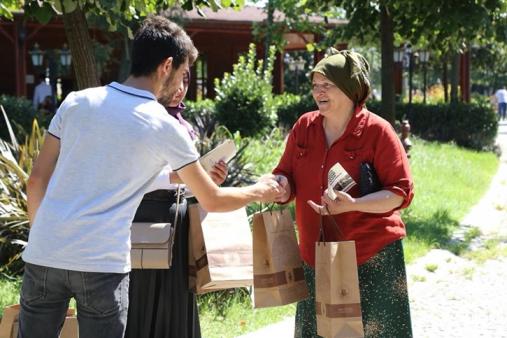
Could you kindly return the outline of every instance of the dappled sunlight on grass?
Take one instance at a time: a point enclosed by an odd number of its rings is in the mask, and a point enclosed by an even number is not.
[[[499,164],[498,158],[492,153],[482,153],[468,150],[449,144],[441,144],[428,142],[416,139],[411,154],[411,167],[414,179],[415,189],[415,197],[410,207],[402,212],[403,218],[407,226],[408,237],[405,241],[405,253],[408,263],[423,255],[432,248],[441,248],[454,251],[459,250],[448,242],[450,237],[468,211],[478,202],[487,190]]]
[[[296,305],[292,304],[284,306],[268,308],[253,309],[250,298],[246,289],[238,289],[234,290],[226,290],[199,296],[199,307],[201,329],[203,333],[203,337],[210,338],[222,338],[235,337],[256,330],[272,323],[277,322],[289,316],[294,316]]]

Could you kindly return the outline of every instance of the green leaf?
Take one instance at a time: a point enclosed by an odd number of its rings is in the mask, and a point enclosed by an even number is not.
[[[31,6],[30,9],[30,13],[39,23],[43,24],[47,24],[52,18],[55,13],[54,9],[48,3],[44,3],[42,7],[36,6]]]
[[[131,28],[127,26],[127,28],[126,26],[128,38],[132,40],[134,39],[134,35]]]
[[[55,0],[57,1],[52,1],[51,4],[52,7],[55,12],[60,15],[61,14],[63,14],[64,10],[63,12],[62,2],[59,0]]]
[[[77,9],[78,4],[77,1],[73,0],[62,0],[63,2],[63,6],[66,13],[70,13]],[[61,2],[58,0],[54,1],[57,2]]]
[[[7,7],[4,4],[0,3],[0,17],[3,17],[8,19],[11,20],[13,19],[13,16],[11,10]]]

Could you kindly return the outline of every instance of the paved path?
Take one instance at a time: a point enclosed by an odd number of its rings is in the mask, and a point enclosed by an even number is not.
[[[483,265],[458,257],[447,251],[441,250],[433,250],[425,256],[419,259],[407,268],[409,279],[409,292],[411,303],[414,337],[419,338],[485,337],[492,338],[507,337],[507,288],[505,284],[507,280],[507,257],[488,261]],[[465,231],[471,227],[477,227],[482,235],[472,243],[472,248],[477,249],[483,246],[487,239],[495,238],[501,241],[500,247],[507,245],[507,121],[500,124],[497,143],[502,150],[499,168],[486,194],[462,221],[462,227]],[[434,272],[429,272],[427,267],[438,267]]]
[[[507,267],[507,258],[490,260],[481,265],[469,260],[456,256],[446,250],[433,250],[407,267],[413,329],[415,338],[474,338],[478,337],[497,338],[507,338]],[[500,167],[492,182],[488,192],[462,221],[463,234],[471,227],[478,227],[482,235],[472,244],[477,248],[482,247],[487,239],[498,238],[502,241],[501,245],[507,245],[507,122],[501,122],[497,142],[502,151]],[[286,338],[293,337],[294,329],[294,319],[292,317],[239,338]],[[460,237],[459,230],[456,235]],[[437,268],[431,273],[432,268]]]

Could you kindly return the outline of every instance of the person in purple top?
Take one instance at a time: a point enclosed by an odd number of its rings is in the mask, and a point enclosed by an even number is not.
[[[173,249],[172,265],[170,269],[133,269],[130,274],[129,307],[126,334],[126,338],[145,337],[162,338],[177,337],[200,338],[201,336],[196,297],[188,288],[188,230],[189,220],[187,216],[187,201],[182,201],[178,210],[179,217]],[[146,194],[136,214],[135,221],[154,221],[153,208],[163,211],[167,210],[167,214],[159,216],[171,221],[175,218],[175,200],[178,178],[171,168],[166,168],[161,174],[150,190],[155,190]],[[166,109],[169,114],[179,121],[180,125],[187,130],[189,136],[193,141],[197,141],[197,134],[190,123],[184,119],[182,113],[185,108],[183,101],[188,89],[190,75],[188,71],[184,76],[179,88],[171,98],[167,91],[157,99]],[[210,173],[212,180],[219,185],[223,183],[227,175],[227,165],[223,162],[219,162]]]

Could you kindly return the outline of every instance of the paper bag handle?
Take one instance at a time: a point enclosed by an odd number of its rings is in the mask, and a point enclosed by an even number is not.
[[[329,217],[332,221],[333,224],[337,229],[340,237],[343,238],[343,234],[334,217],[332,216],[334,215],[324,215],[320,214],[319,229],[319,241],[321,242],[325,242],[325,233],[323,225],[323,216],[329,216]]]

